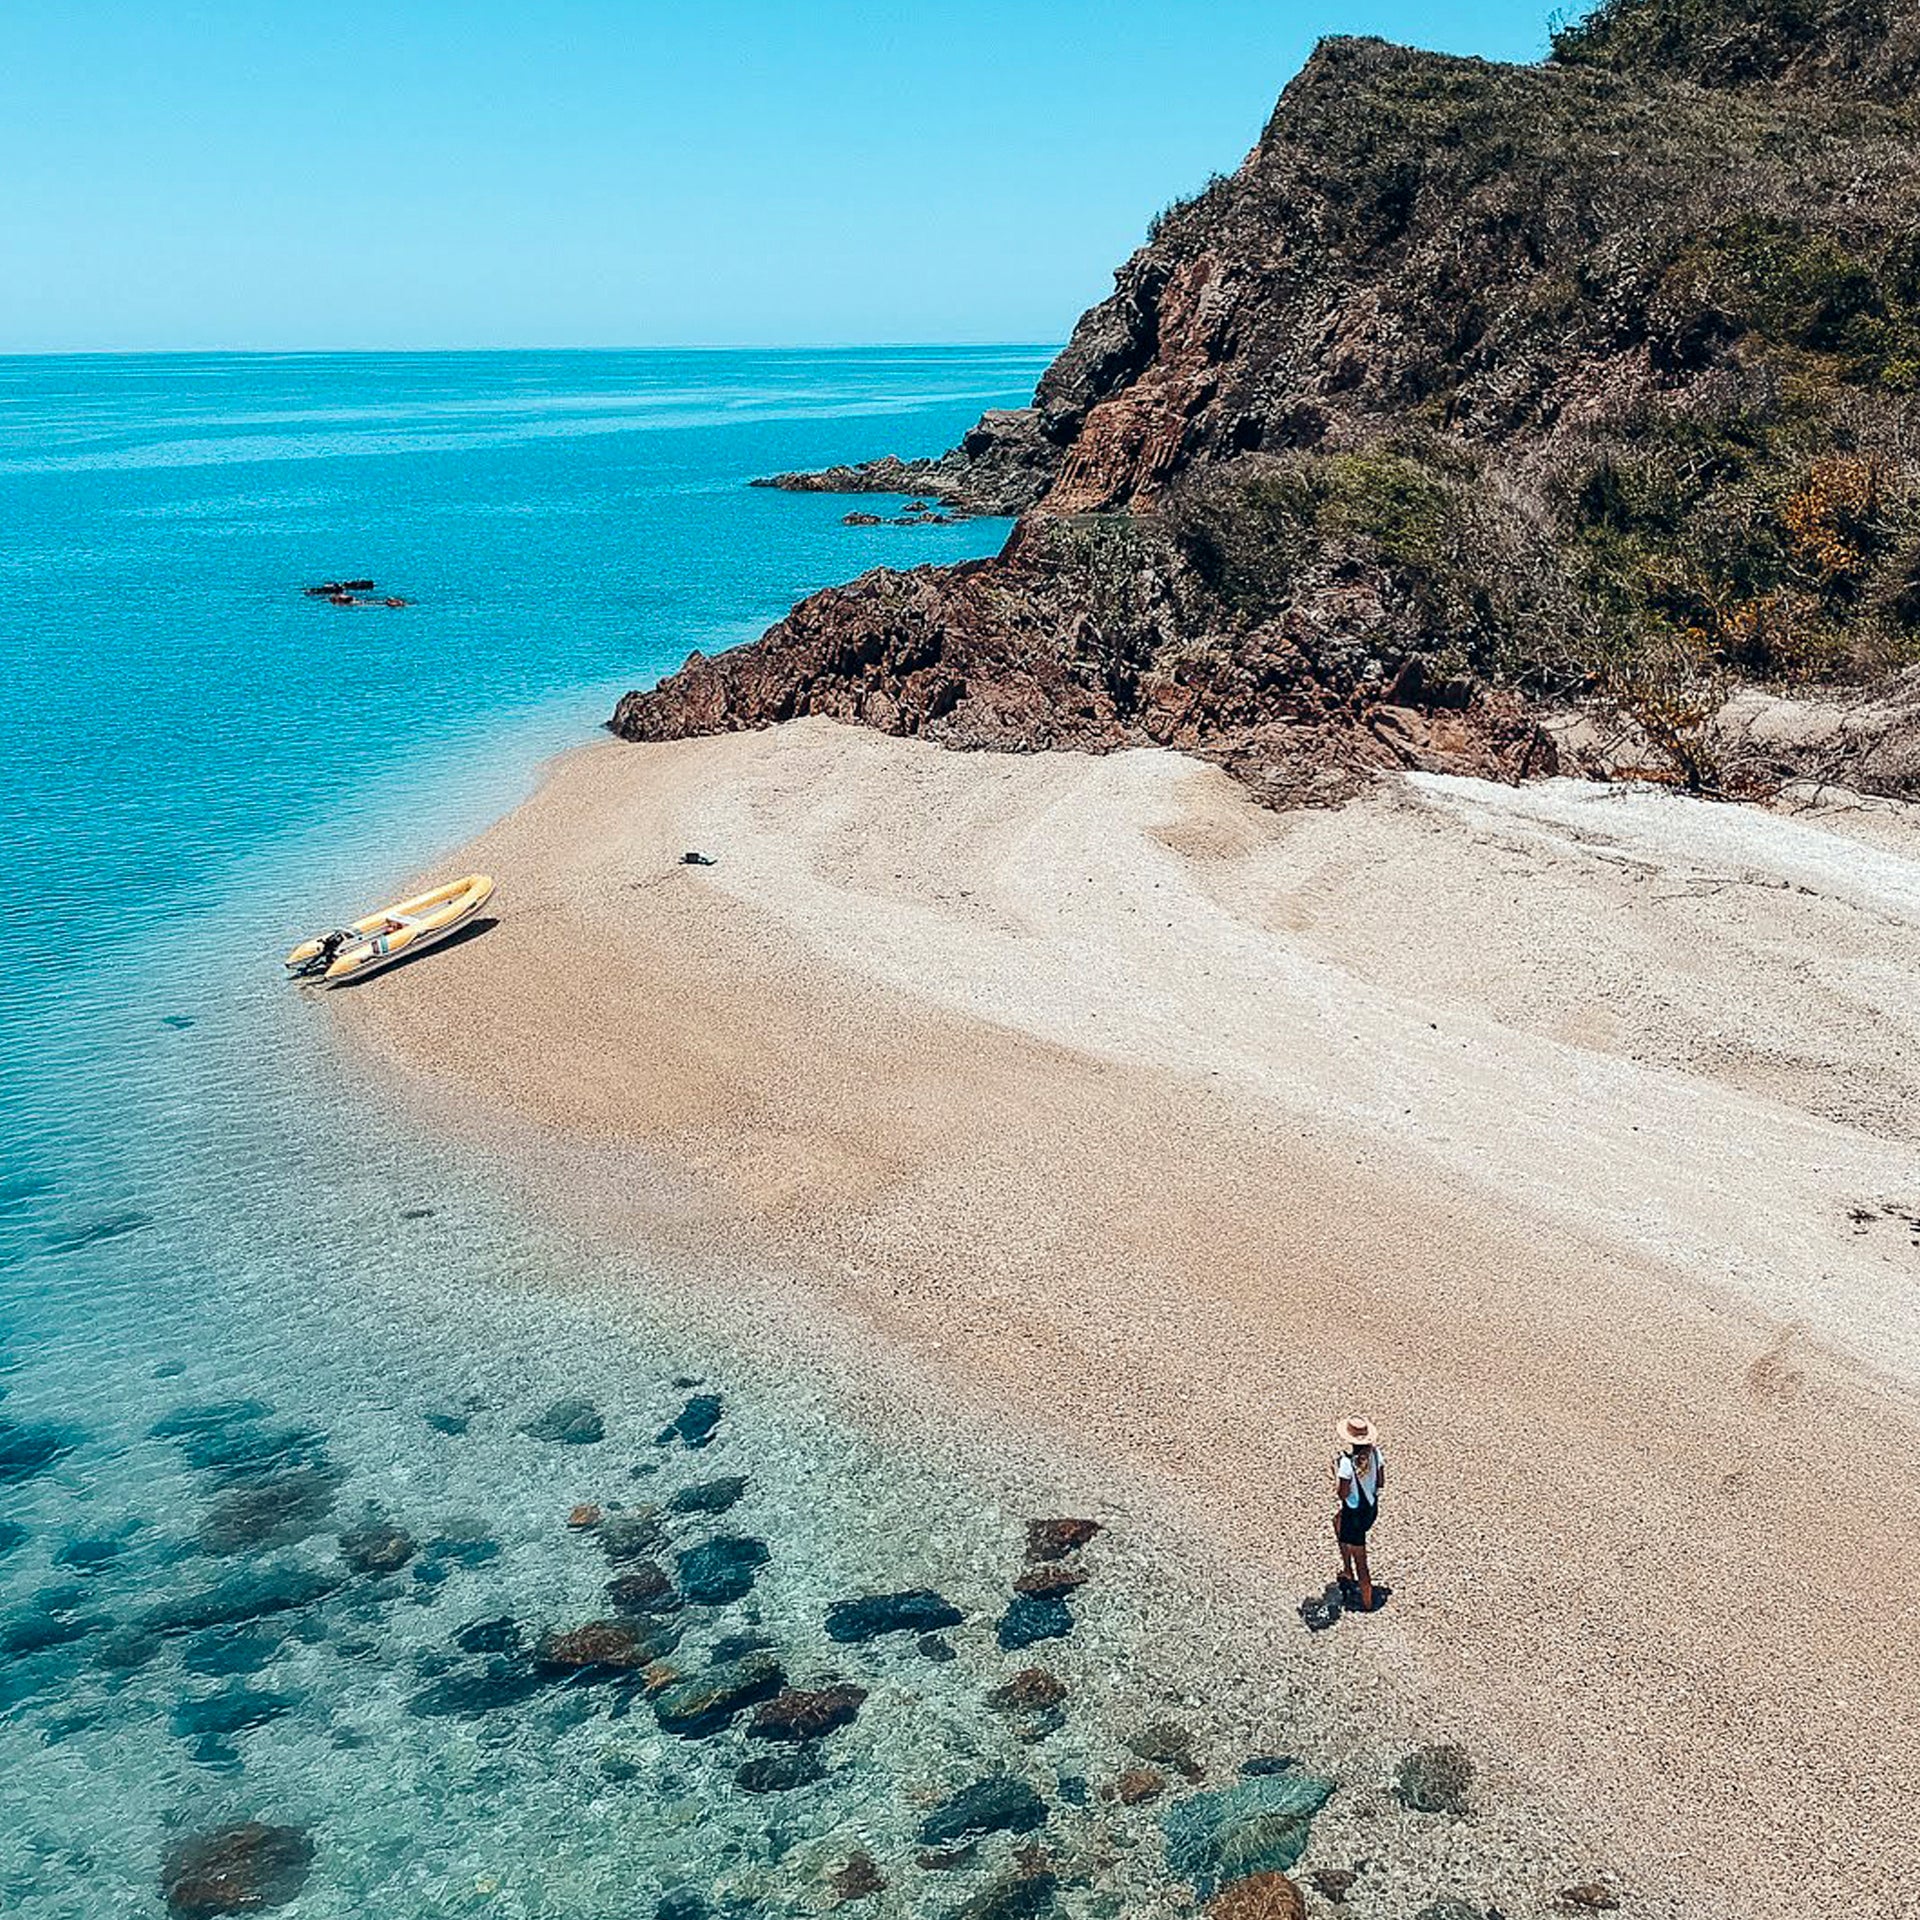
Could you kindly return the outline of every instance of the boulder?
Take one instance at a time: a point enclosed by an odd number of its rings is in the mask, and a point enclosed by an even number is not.
[[[182,1920],[271,1910],[290,1904],[304,1888],[316,1851],[310,1837],[300,1828],[247,1821],[214,1829],[177,1842],[166,1855],[161,1868],[161,1889],[169,1912]]]
[[[338,1479],[330,1470],[306,1467],[251,1479],[218,1499],[199,1524],[197,1539],[201,1552],[217,1556],[297,1543],[315,1532],[333,1508]]]
[[[1209,1898],[1223,1884],[1259,1873],[1285,1873],[1294,1866],[1307,1846],[1313,1817],[1333,1793],[1335,1783],[1302,1773],[1244,1779],[1226,1788],[1191,1796],[1172,1805],[1163,1817],[1169,1871],[1192,1882],[1201,1899]]]
[[[1411,1810],[1424,1813],[1459,1815],[1467,1812],[1474,1770],[1470,1757],[1458,1745],[1444,1744],[1423,1747],[1404,1757],[1395,1771],[1393,1793]]]
[[[679,1415],[656,1435],[656,1444],[663,1446],[678,1444],[690,1450],[701,1450],[710,1444],[722,1415],[723,1404],[720,1396],[708,1393],[694,1395],[688,1399]]]
[[[942,1803],[922,1823],[918,1836],[924,1846],[943,1847],[964,1839],[998,1831],[1031,1832],[1047,1821],[1047,1806],[1031,1785],[1010,1775],[994,1775],[971,1784]]]
[[[746,1728],[748,1738],[792,1742],[814,1741],[853,1722],[867,1697],[867,1690],[857,1685],[838,1683],[812,1689],[787,1688],[759,1705]]]
[[[376,1575],[396,1572],[408,1564],[416,1553],[416,1543],[410,1534],[397,1526],[376,1522],[342,1535],[339,1540],[342,1557],[357,1574]]]
[[[837,1906],[869,1898],[885,1890],[887,1883],[886,1876],[870,1853],[862,1848],[856,1850],[829,1877],[828,1884]]]
[[[668,1509],[677,1514],[693,1514],[716,1515],[728,1511],[743,1495],[749,1483],[746,1476],[725,1476],[677,1490],[667,1501]]]
[[[1038,1566],[1025,1573],[1014,1582],[1014,1592],[1019,1595],[1042,1599],[1063,1597],[1087,1582],[1090,1576],[1085,1568],[1054,1563]]]
[[[754,1652],[735,1661],[709,1667],[702,1673],[673,1682],[657,1694],[653,1701],[656,1718],[662,1730],[686,1738],[702,1738],[731,1725],[741,1712],[780,1692],[786,1679],[779,1661],[769,1652]]]
[[[682,1601],[670,1578],[656,1561],[642,1560],[606,1583],[604,1591],[608,1600],[617,1611],[624,1613],[664,1613],[680,1609]]]
[[[1004,1651],[1016,1651],[1045,1640],[1063,1638],[1072,1632],[1075,1622],[1067,1600],[1059,1595],[1042,1598],[1017,1593],[995,1629],[998,1642]]]
[[[758,1569],[768,1563],[770,1555],[764,1542],[748,1536],[720,1536],[677,1555],[678,1589],[688,1601],[706,1605],[724,1605],[739,1600],[751,1590]]]
[[[638,1507],[617,1509],[606,1513],[599,1523],[597,1536],[600,1547],[609,1563],[616,1565],[639,1558],[653,1551],[663,1543],[665,1536],[659,1509],[651,1504]]]
[[[816,1749],[809,1745],[786,1752],[759,1756],[744,1763],[735,1773],[735,1784],[744,1792],[762,1794],[789,1791],[816,1783],[826,1776],[826,1768]]]
[[[1204,1770],[1194,1753],[1194,1737],[1189,1729],[1173,1721],[1158,1721],[1143,1727],[1127,1737],[1126,1744],[1129,1751],[1142,1760],[1173,1770],[1190,1782],[1200,1780]]]
[[[1084,1546],[1103,1530],[1102,1524],[1090,1519],[1068,1518],[1033,1519],[1028,1523],[1026,1556],[1029,1563],[1056,1561]]]
[[[542,1414],[521,1426],[520,1431],[532,1438],[556,1444],[581,1445],[598,1443],[605,1438],[605,1422],[593,1402],[584,1396],[566,1396],[553,1402]]]
[[[1228,1883],[1205,1905],[1205,1920],[1306,1920],[1306,1903],[1298,1887],[1281,1872],[1262,1872]]]
[[[834,1602],[829,1605],[824,1626],[828,1638],[840,1644],[863,1643],[892,1632],[909,1632],[924,1635],[961,1624],[965,1616],[935,1591],[922,1589]]]
[[[408,1700],[408,1712],[416,1717],[431,1718],[442,1717],[471,1719],[519,1705],[541,1692],[545,1682],[526,1668],[496,1660],[483,1670],[457,1673],[435,1681]]]
[[[599,1619],[571,1629],[553,1631],[541,1637],[534,1651],[535,1668],[555,1674],[602,1675],[634,1670],[646,1665],[672,1649],[631,1623]]]
[[[1068,1690],[1064,1682],[1047,1670],[1037,1666],[1024,1669],[987,1694],[988,1705],[1000,1711],[1034,1711],[1057,1707],[1066,1699]]]

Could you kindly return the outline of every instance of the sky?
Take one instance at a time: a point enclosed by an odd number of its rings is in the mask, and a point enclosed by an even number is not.
[[[385,349],[1058,341],[1102,294],[1158,208],[1238,164],[1318,36],[1369,32],[1441,50],[1528,61],[1546,51],[1542,0],[1022,0],[813,0],[513,0],[0,0],[0,352]]]

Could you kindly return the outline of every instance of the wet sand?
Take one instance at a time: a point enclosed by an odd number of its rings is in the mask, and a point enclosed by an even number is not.
[[[1147,1501],[1204,1565],[1314,1593],[1330,1575],[1326,1484],[1334,1416],[1359,1407],[1381,1423],[1393,1487],[1376,1554],[1392,1603],[1316,1637],[1285,1616],[1272,1633],[1309,1688],[1449,1736],[1562,1808],[1631,1911],[1750,1915],[1896,1913],[1920,1891],[1910,1843],[1920,1802],[1920,1498],[1920,826],[1894,808],[1765,813],[1557,783],[1516,791],[1434,779],[1391,783],[1337,814],[1264,814],[1219,773],[1173,755],[968,757],[816,722],[722,740],[584,749],[459,859],[500,879],[494,929],[329,1001],[356,1056],[593,1228],[727,1274],[720,1313],[926,1415],[1004,1423]]]

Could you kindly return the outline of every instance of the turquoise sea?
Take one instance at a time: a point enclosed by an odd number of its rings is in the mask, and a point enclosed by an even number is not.
[[[1043,350],[0,360],[0,1039],[0,1911],[34,1920],[273,1910],[308,1916],[594,1916],[613,1920],[823,1912],[875,1866],[862,1913],[1187,1912],[1194,1874],[1172,1872],[1156,1810],[1102,1801],[1101,1785],[1204,1724],[1226,1778],[1271,1735],[1263,1697],[1188,1699],[1153,1673],[1148,1569],[1022,1606],[1010,1590],[1043,1489],[961,1485],[852,1433],[814,1382],[752,1378],[635,1313],[610,1326],[579,1283],[584,1255],[343,1077],[315,1008],[280,982],[278,956],[295,936],[363,906],[517,800],[549,753],[589,736],[622,690],[759,630],[805,592],[871,566],[989,553],[1005,526],[845,528],[846,501],[748,490],[753,474],[949,444],[982,409],[1026,400]],[[780,1681],[847,1689],[816,1710],[848,1724],[787,1741],[749,1723]],[[924,1589],[899,1626],[863,1639],[835,1603]],[[304,585],[367,576],[407,606],[332,607]],[[1071,1691],[993,1694],[1040,1657]],[[1107,1539],[1046,1565],[1122,1567]],[[1274,1761],[1255,1797],[1313,1796]]]

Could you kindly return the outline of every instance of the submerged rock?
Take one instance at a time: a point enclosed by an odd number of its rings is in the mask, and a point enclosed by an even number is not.
[[[948,1664],[957,1659],[957,1651],[942,1634],[930,1633],[919,1638],[914,1649],[921,1657],[935,1664]]]
[[[678,1610],[684,1603],[669,1577],[656,1561],[642,1560],[605,1584],[605,1595],[615,1609],[623,1613],[664,1613]]]
[[[749,1483],[746,1476],[724,1476],[678,1490],[669,1498],[667,1505],[673,1513],[716,1515],[728,1511],[743,1495]]]
[[[1014,1581],[1014,1592],[1018,1595],[1044,1599],[1065,1596],[1085,1584],[1090,1577],[1089,1572],[1083,1567],[1052,1563],[1031,1569]]]
[[[987,1704],[999,1711],[1028,1711],[1050,1709],[1059,1705],[1066,1699],[1068,1690],[1064,1682],[1044,1668],[1030,1666],[987,1694]]]
[[[1190,1782],[1199,1781],[1204,1771],[1194,1752],[1194,1736],[1188,1728],[1171,1721],[1157,1721],[1139,1729],[1127,1737],[1126,1744],[1129,1751],[1142,1760],[1173,1770]]]
[[[678,1586],[686,1600],[705,1605],[725,1605],[744,1597],[752,1588],[757,1570],[771,1559],[764,1541],[745,1536],[721,1536],[677,1555]]]
[[[703,1450],[711,1441],[722,1416],[723,1404],[720,1396],[713,1394],[696,1394],[688,1399],[680,1414],[656,1435],[656,1445],[666,1446],[677,1443],[690,1450]]]
[[[995,1632],[998,1642],[1004,1651],[1016,1651],[1045,1640],[1063,1638],[1072,1632],[1075,1622],[1067,1600],[1059,1595],[1042,1598],[1017,1594],[1004,1613]]]
[[[343,1559],[357,1574],[378,1575],[398,1571],[410,1562],[416,1551],[416,1542],[407,1531],[397,1526],[377,1522],[341,1535],[339,1544]]]
[[[534,1650],[535,1667],[554,1673],[568,1673],[587,1676],[636,1670],[673,1652],[678,1640],[677,1629],[604,1619],[544,1635]]]
[[[1560,1903],[1570,1910],[1578,1912],[1597,1912],[1617,1910],[1622,1903],[1613,1889],[1601,1883],[1593,1882],[1562,1889],[1558,1896]]]
[[[445,1409],[430,1409],[423,1416],[425,1423],[436,1433],[449,1437],[459,1437],[467,1432],[471,1424],[471,1415],[465,1412]]]
[[[305,1467],[282,1473],[269,1473],[240,1485],[219,1499],[202,1519],[196,1537],[202,1552],[219,1557],[266,1547],[294,1545],[316,1531],[332,1510],[339,1478],[329,1470]]]
[[[1263,1872],[1241,1878],[1226,1885],[1205,1905],[1205,1920],[1306,1920],[1306,1903],[1298,1887],[1281,1872]]]
[[[449,1717],[470,1719],[522,1704],[543,1690],[544,1681],[526,1669],[496,1661],[483,1671],[457,1673],[438,1680],[410,1697],[407,1711],[418,1718]]]
[[[746,1730],[748,1738],[792,1742],[810,1742],[852,1723],[868,1696],[867,1690],[857,1685],[838,1683],[808,1690],[787,1688],[758,1706]]]
[[[841,1644],[862,1643],[892,1632],[931,1633],[961,1624],[965,1616],[936,1591],[921,1589],[830,1603],[825,1622],[826,1637]]]
[[[735,1774],[735,1783],[742,1791],[758,1794],[789,1791],[816,1783],[826,1777],[826,1768],[816,1748],[807,1744],[789,1752],[759,1756],[744,1763]]]
[[[1055,1561],[1084,1546],[1103,1530],[1102,1524],[1092,1519],[1063,1518],[1034,1519],[1028,1523],[1026,1556],[1029,1563]]]
[[[168,1851],[161,1868],[161,1889],[170,1913],[185,1920],[274,1909],[289,1904],[303,1889],[314,1861],[314,1844],[301,1828],[250,1821],[214,1829],[179,1842]]]
[[[0,1418],[0,1485],[17,1485],[36,1477],[74,1449],[80,1437],[70,1430],[48,1423],[23,1424]]]
[[[859,1847],[829,1877],[828,1884],[837,1906],[865,1899],[884,1891],[887,1885],[886,1876],[870,1853]]]
[[[127,1540],[123,1535],[79,1538],[68,1541],[53,1558],[56,1566],[88,1576],[108,1568],[126,1552]],[[5,1553],[4,1527],[0,1527],[0,1553]]]
[[[490,1535],[481,1520],[464,1518],[446,1520],[438,1534],[428,1542],[424,1551],[428,1561],[452,1565],[471,1570],[497,1559],[501,1551],[500,1543]]]
[[[267,1724],[292,1710],[298,1703],[292,1696],[237,1687],[213,1695],[178,1702],[170,1715],[169,1729],[176,1739],[191,1740],[208,1736],[229,1737]]]
[[[169,1600],[150,1610],[140,1623],[147,1632],[167,1634],[237,1623],[305,1607],[337,1591],[347,1578],[344,1569],[314,1567],[298,1562],[280,1562],[243,1572],[207,1590]]]
[[[270,1417],[274,1410],[271,1404],[257,1399],[237,1399],[228,1401],[185,1404],[174,1409],[147,1430],[152,1438],[174,1439],[203,1434],[236,1424],[255,1422]]]
[[[185,1670],[210,1677],[230,1677],[252,1675],[271,1662],[285,1644],[283,1634],[270,1630],[239,1631],[217,1628],[195,1637],[186,1647],[181,1660]]]
[[[509,1615],[472,1623],[459,1630],[454,1637],[454,1643],[461,1651],[475,1655],[517,1655],[523,1647],[523,1634],[520,1625]]]
[[[1051,1863],[1038,1848],[1028,1848],[1016,1853],[1013,1870],[982,1889],[954,1911],[951,1920],[1037,1920],[1053,1911],[1059,1881]]]
[[[1241,1762],[1239,1772],[1244,1777],[1255,1777],[1285,1773],[1299,1765],[1298,1757],[1288,1754],[1260,1754],[1251,1756]]]
[[[1406,1807],[1418,1812],[1457,1815],[1466,1813],[1474,1769],[1470,1758],[1458,1745],[1444,1744],[1423,1747],[1403,1758],[1395,1772],[1393,1791]]]
[[[24,1543],[30,1536],[30,1530],[22,1524],[11,1520],[0,1520],[0,1558],[4,1558]]]
[[[1259,1873],[1285,1873],[1297,1862],[1309,1841],[1311,1821],[1334,1791],[1334,1783],[1307,1774],[1246,1778],[1233,1786],[1192,1796],[1171,1806],[1163,1817],[1169,1871],[1192,1882],[1203,1900],[1225,1883]]]
[[[73,1644],[111,1628],[112,1622],[103,1618],[79,1617],[63,1609],[38,1606],[25,1609],[0,1625],[0,1660],[25,1660],[36,1654]]]
[[[657,1548],[664,1541],[664,1529],[659,1509],[651,1504],[633,1508],[617,1509],[602,1516],[597,1531],[598,1542],[608,1561],[615,1564],[639,1558]]]
[[[731,1725],[740,1713],[779,1692],[786,1681],[780,1662],[767,1652],[754,1652],[734,1661],[710,1667],[701,1674],[674,1682],[654,1697],[654,1711],[661,1730],[687,1738],[702,1738]]]
[[[228,1424],[184,1435],[178,1444],[190,1467],[210,1474],[223,1484],[236,1485],[302,1469],[327,1470],[326,1435],[314,1429],[289,1427],[267,1428],[244,1424]]]
[[[1114,1782],[1110,1795],[1121,1804],[1130,1807],[1149,1803],[1163,1796],[1169,1784],[1167,1776],[1156,1767],[1138,1767],[1122,1772]]]
[[[532,1438],[556,1444],[575,1445],[595,1444],[603,1440],[606,1432],[605,1422],[594,1403],[585,1396],[567,1396],[553,1402],[542,1414],[521,1426],[520,1431]]]
[[[1008,1775],[996,1775],[980,1780],[947,1799],[923,1821],[918,1834],[923,1846],[947,1846],[958,1840],[999,1831],[1030,1832],[1046,1822],[1047,1806],[1030,1784]]]
[[[1343,1904],[1359,1877],[1358,1872],[1350,1869],[1319,1869],[1307,1874],[1308,1882],[1316,1892],[1333,1904]]]

